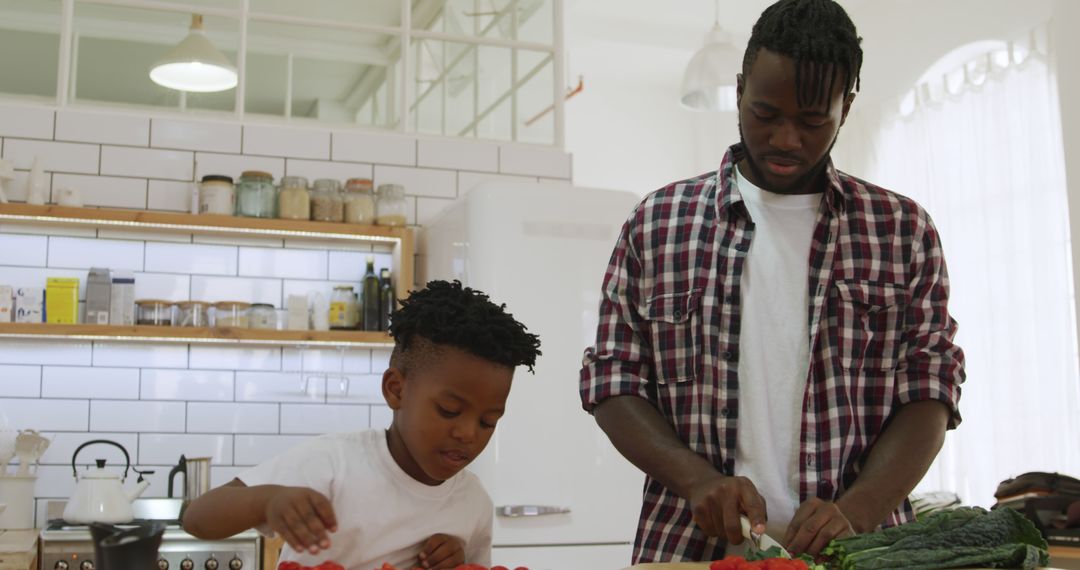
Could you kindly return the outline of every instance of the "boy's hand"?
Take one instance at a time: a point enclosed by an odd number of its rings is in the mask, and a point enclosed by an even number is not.
[[[328,532],[335,532],[337,528],[336,517],[330,502],[324,495],[311,489],[300,487],[283,487],[269,500],[266,507],[266,520],[269,527],[282,536],[293,549],[299,552],[308,551],[313,554],[331,547]]]
[[[422,547],[419,556],[420,565],[426,570],[436,570],[453,569],[465,563],[464,554],[464,545],[456,538],[443,534],[436,534],[429,538]]]

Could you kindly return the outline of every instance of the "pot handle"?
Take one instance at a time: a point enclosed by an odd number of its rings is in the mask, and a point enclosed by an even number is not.
[[[77,479],[78,477],[76,465],[76,458],[78,454],[83,448],[93,444],[107,444],[112,445],[120,449],[124,455],[126,463],[123,479],[121,480],[126,480],[127,475],[131,465],[130,457],[126,449],[120,444],[112,440],[100,439],[96,439],[85,442],[77,448],[73,454],[71,463],[73,474]]]

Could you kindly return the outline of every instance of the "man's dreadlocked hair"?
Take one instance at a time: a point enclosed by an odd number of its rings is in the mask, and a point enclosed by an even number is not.
[[[449,282],[438,280],[428,282],[424,289],[412,292],[390,316],[389,334],[396,340],[390,364],[404,371],[430,356],[440,346],[449,346],[511,369],[526,364],[531,372],[539,354],[540,341],[538,336],[527,332],[526,327],[505,311],[506,305],[496,305],[482,292],[464,286],[458,281]]]
[[[845,82],[845,96],[861,86],[860,73],[863,57],[860,38],[853,23],[843,8],[833,0],[779,0],[764,11],[755,25],[744,56],[743,73],[747,75],[761,48],[796,60],[797,102],[803,108],[815,106],[824,101],[830,109],[837,77],[841,71]]]

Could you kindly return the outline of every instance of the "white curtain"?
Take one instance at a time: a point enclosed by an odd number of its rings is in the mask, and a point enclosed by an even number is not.
[[[979,58],[936,85],[923,84],[915,91],[920,97],[908,100],[910,115],[890,122],[847,156],[867,167],[854,173],[915,199],[929,212],[941,234],[951,280],[950,309],[960,324],[957,340],[966,352],[968,377],[959,406],[965,422],[947,437],[946,446],[916,492],[943,490],[957,492],[966,504],[990,506],[999,481],[1029,471],[1056,471],[1080,477],[1080,392],[1064,159],[1056,84],[1049,57],[1034,50],[1019,64],[1023,49],[1010,58],[1007,50]]]

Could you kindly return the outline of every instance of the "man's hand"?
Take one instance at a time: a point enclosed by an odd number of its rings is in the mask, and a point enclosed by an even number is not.
[[[740,520],[740,516],[745,514],[751,522],[752,530],[756,533],[764,533],[767,519],[765,499],[760,495],[752,482],[744,477],[727,477],[719,474],[693,485],[689,491],[688,497],[694,521],[709,536],[724,536],[729,544],[740,544],[743,540]]]
[[[833,539],[855,535],[852,525],[835,503],[813,498],[803,503],[796,512],[788,528],[783,542],[788,550],[794,555],[805,553],[815,556]]]
[[[266,511],[266,520],[269,527],[281,536],[295,550],[299,552],[307,551],[314,554],[331,547],[328,532],[335,532],[337,528],[336,517],[330,502],[323,494],[308,488],[298,487],[284,487],[267,502]]]
[[[420,565],[426,570],[437,570],[452,569],[465,563],[464,552],[464,545],[457,538],[443,534],[436,534],[431,537],[423,544],[419,557]]]

